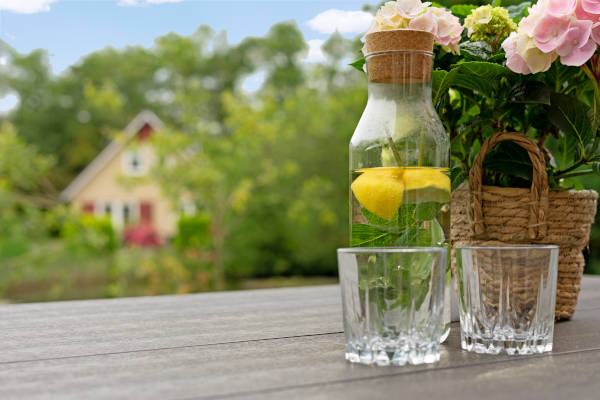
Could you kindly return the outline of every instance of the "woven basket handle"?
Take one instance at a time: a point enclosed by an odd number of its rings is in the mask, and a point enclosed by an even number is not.
[[[483,199],[482,182],[484,170],[483,165],[486,154],[499,143],[505,141],[511,141],[519,145],[527,151],[533,165],[533,181],[530,193],[530,211],[528,229],[528,239],[543,239],[547,232],[546,218],[549,206],[548,199],[549,189],[544,157],[538,145],[526,136],[518,133],[499,132],[487,139],[482,146],[469,173],[469,182],[471,190],[471,205],[470,214],[474,235],[482,235],[485,231],[485,227],[483,211]]]

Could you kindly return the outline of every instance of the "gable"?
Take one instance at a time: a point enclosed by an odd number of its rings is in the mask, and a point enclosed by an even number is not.
[[[151,111],[145,110],[136,116],[128,125],[124,130],[125,136],[125,141],[119,141],[113,140],[82,172],[62,191],[60,196],[63,201],[70,202],[82,190],[118,156],[121,154],[128,143],[137,136],[141,140],[145,140],[150,137],[153,131],[160,130],[164,125],[160,119]]]

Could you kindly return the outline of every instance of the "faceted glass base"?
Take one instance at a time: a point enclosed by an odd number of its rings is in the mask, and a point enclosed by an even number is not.
[[[451,325],[452,324],[448,323],[443,326],[442,334],[440,338],[440,343],[444,343],[447,339],[448,338],[450,333]]]
[[[424,344],[414,343],[401,345],[396,342],[384,342],[378,339],[377,343],[373,343],[365,345],[350,343],[346,345],[346,359],[351,362],[368,365],[389,366],[402,366],[408,364],[413,365],[433,363],[440,361],[440,353],[439,344],[435,343],[430,343]]]
[[[462,349],[476,353],[493,354],[497,354],[504,352],[510,355],[522,355],[543,353],[552,351],[552,336],[544,336],[519,340],[502,337],[486,338],[470,336],[461,332],[461,345]]]

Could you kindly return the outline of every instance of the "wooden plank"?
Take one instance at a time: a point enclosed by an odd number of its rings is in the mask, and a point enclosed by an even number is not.
[[[292,398],[313,396],[312,388],[334,386],[330,398],[344,396],[355,397],[354,385],[346,392],[337,392],[354,380],[368,380],[389,376],[391,381],[405,375],[402,382],[410,394],[418,387],[416,375],[438,370],[455,369],[459,371],[451,377],[461,382],[462,391],[479,374],[502,370],[508,379],[528,377],[534,380],[539,378],[538,372],[520,368],[520,362],[526,363],[538,356],[517,357],[480,355],[459,350],[458,330],[456,324],[448,344],[443,346],[441,362],[434,366],[380,368],[349,364],[343,358],[343,334],[335,334],[198,346],[182,348],[26,362],[0,364],[0,398],[4,399],[16,397],[35,398],[147,398],[173,399],[254,394],[259,398],[268,394],[290,389]],[[540,366],[549,369],[560,354],[592,352],[596,360],[600,357],[600,314],[597,310],[581,311],[573,321],[558,324],[556,330],[555,353],[541,357],[550,360]],[[439,375],[427,375],[429,380],[425,380],[430,387],[442,389],[434,378]],[[397,393],[398,387],[394,386],[386,395]],[[547,374],[546,382],[554,380],[555,375]],[[508,362],[511,367],[503,367],[501,362]],[[571,368],[570,364],[560,363],[565,368]],[[308,390],[307,395],[296,390]],[[343,382],[338,389],[336,382]],[[278,397],[289,397],[286,393]]]
[[[339,291],[337,286],[275,289],[176,296],[168,296],[105,300],[45,303],[0,306],[0,330],[3,334],[0,362],[99,354],[163,348],[204,345],[214,343],[321,334],[342,331]],[[600,278],[585,276],[578,310],[600,308]]]
[[[0,306],[0,331],[2,335],[2,350],[0,354],[0,362],[75,356],[163,348],[204,345],[209,344],[318,334],[342,331],[339,288],[334,286],[274,289],[173,296],[10,305]]]
[[[339,289],[336,285],[316,287],[275,289],[174,296],[165,296],[102,300],[44,303],[0,306],[0,331],[2,335],[2,350],[0,354],[0,362],[43,359],[201,345],[340,332],[342,328]],[[585,276],[578,310],[600,308],[600,278]]]
[[[600,276],[584,275],[582,281],[582,286],[579,297],[577,308],[577,310],[583,310],[593,308],[600,308]]]
[[[220,396],[211,398],[238,398],[263,400],[287,398],[318,399],[376,399],[383,398],[459,400],[478,400],[535,399],[554,400],[577,399],[597,399],[600,392],[600,381],[597,374],[600,369],[600,351],[573,353],[548,357],[529,357],[461,368],[436,369],[412,374],[400,374],[382,377],[359,379],[346,379],[322,385],[303,385],[293,388],[240,393],[235,396]]]

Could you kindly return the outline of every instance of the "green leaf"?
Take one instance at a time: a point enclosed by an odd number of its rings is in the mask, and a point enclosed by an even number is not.
[[[593,162],[592,168],[595,174],[600,176],[600,162],[595,162],[594,164]]]
[[[462,18],[465,18],[475,9],[479,7],[475,5],[465,4],[459,4],[451,7],[450,10],[455,16]]]
[[[518,83],[512,87],[508,96],[508,100],[513,103],[526,104],[543,104],[550,105],[551,90],[543,83],[538,81],[530,81]]]
[[[511,74],[511,71],[501,65],[488,62],[475,61],[458,64],[444,76],[436,91],[433,92],[433,102],[439,112],[443,106],[444,98],[451,87],[459,87],[469,89],[485,95],[490,95],[492,88],[490,82],[495,82],[502,76]]]
[[[477,61],[484,60],[488,60],[492,54],[492,50],[490,44],[482,41],[476,42],[465,41],[459,45],[460,49],[460,54],[467,59],[473,59]]]
[[[530,6],[531,8],[532,2],[528,1],[515,5],[508,6],[505,8],[509,11],[509,16],[517,23],[523,18],[527,15],[527,11]]]
[[[503,64],[506,60],[506,56],[505,52],[501,51],[491,56],[490,57],[487,61],[491,63],[496,63]]]
[[[533,167],[530,159],[526,151],[520,146],[512,142],[502,142],[496,147],[488,152],[484,161],[484,168],[487,170],[501,173],[505,175],[509,175],[526,180],[531,181],[532,179],[532,171]]]
[[[432,92],[434,95],[438,92],[441,85],[448,72],[444,70],[434,70],[432,73]]]
[[[444,99],[448,94],[448,90],[449,90],[455,78],[458,73],[458,69],[455,68],[445,74],[441,82],[438,86],[437,90],[433,92],[433,102],[439,112],[443,105]]]
[[[442,207],[442,203],[432,202],[424,202],[416,204],[416,208],[415,217],[418,222],[429,221],[435,219],[440,211]]]
[[[545,142],[545,146],[552,152],[554,163],[554,167],[560,170],[564,170],[570,166],[577,147],[576,143],[573,141],[568,141],[566,136],[562,131],[556,139],[554,136],[548,136]]]
[[[365,218],[366,218],[370,225],[377,226],[397,226],[397,213],[391,220],[387,220],[376,215],[371,212],[365,208],[361,206],[361,212]]]
[[[417,221],[416,214],[416,204],[404,204],[399,207],[398,213],[398,225],[403,227],[408,226],[416,225]]]
[[[455,78],[452,85],[454,87],[458,87],[471,90],[479,94],[489,96],[492,94],[492,87],[489,80],[481,77],[473,76],[462,74],[458,74]]]
[[[501,5],[501,0],[493,0],[492,5],[491,3],[492,7],[500,7]]]
[[[372,247],[389,246],[393,236],[392,234],[372,226],[365,224],[352,224],[351,247],[362,247],[367,246]]]
[[[562,185],[565,187],[576,190],[584,190],[585,188],[581,182],[580,180],[575,177],[573,177],[569,178],[563,179]]]
[[[552,124],[565,133],[569,147],[578,147],[582,152],[588,143],[594,138],[595,134],[589,115],[589,107],[574,97],[555,93],[551,95],[551,104],[548,110],[548,117]]]
[[[364,66],[366,62],[365,58],[363,57],[359,59],[358,59],[351,63],[349,65],[353,67],[362,72],[364,72]]]
[[[466,174],[462,167],[458,166],[460,167],[456,167],[452,168],[451,173],[451,179],[452,185],[451,190],[454,191],[460,184],[464,182],[466,178]]]
[[[432,235],[431,231],[419,227],[413,226],[405,229],[403,234],[399,238],[394,241],[393,245],[403,247],[419,246],[423,246],[427,247],[432,245]]]
[[[512,73],[508,68],[502,65],[497,64],[489,62],[479,61],[472,61],[459,64],[456,67],[461,74],[473,75],[487,79],[491,81],[504,76],[511,75]]]

